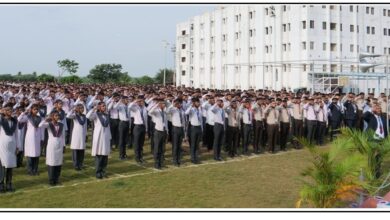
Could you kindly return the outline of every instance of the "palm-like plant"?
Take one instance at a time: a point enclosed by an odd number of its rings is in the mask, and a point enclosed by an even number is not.
[[[299,139],[298,141],[304,146],[308,148],[313,157],[313,166],[306,169],[300,174],[305,177],[304,181],[304,186],[300,193],[300,198],[295,206],[300,207],[303,205],[318,208],[328,208],[341,206],[344,202],[353,200],[356,195],[356,191],[362,187],[358,179],[359,171],[362,161],[362,157],[360,154],[347,152],[340,145],[336,144],[327,152],[320,152],[314,145],[309,143],[306,139]],[[344,157],[347,153],[349,157]]]
[[[352,129],[346,128],[341,128],[341,134],[336,141],[337,141],[338,145],[342,147],[349,152],[357,152],[361,154],[364,158],[365,164],[363,164],[364,172],[366,180],[365,179],[364,187],[368,193],[372,195],[378,192],[378,187],[383,181],[384,176],[380,173],[380,168],[383,162],[383,158],[390,152],[390,136],[384,139],[380,140],[374,138],[374,131],[370,130],[364,132]]]

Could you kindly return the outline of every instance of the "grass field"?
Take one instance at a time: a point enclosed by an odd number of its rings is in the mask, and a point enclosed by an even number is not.
[[[299,174],[303,168],[309,165],[310,155],[307,150],[297,150],[293,149],[276,154],[265,154],[248,156],[241,156],[233,159],[225,157],[225,162],[215,162],[212,158],[212,153],[202,150],[201,159],[203,164],[195,165],[190,163],[188,146],[184,146],[185,154],[183,160],[184,164],[178,168],[171,165],[171,156],[170,145],[167,145],[166,156],[166,167],[161,171],[153,169],[153,161],[148,141],[144,148],[145,158],[147,162],[143,167],[134,162],[133,149],[128,149],[129,160],[123,161],[118,160],[118,151],[112,151],[107,168],[108,178],[101,180],[95,179],[94,160],[90,155],[90,148],[88,147],[86,153],[85,169],[81,171],[73,170],[70,151],[68,148],[64,158],[64,163],[60,179],[61,185],[54,187],[48,186],[48,178],[44,158],[40,158],[40,176],[27,176],[25,167],[14,169],[14,184],[17,192],[0,195],[0,207],[5,208],[135,208],[211,208],[215,207],[260,208],[285,208],[294,207],[295,203],[298,198],[301,185]]]

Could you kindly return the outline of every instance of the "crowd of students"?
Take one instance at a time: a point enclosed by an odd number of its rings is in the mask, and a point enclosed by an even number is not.
[[[133,148],[136,162],[142,164],[146,162],[143,158],[145,138],[150,138],[150,149],[154,157],[154,167],[161,170],[164,164],[165,144],[170,141],[172,147],[172,163],[176,166],[181,166],[183,153],[182,144],[184,140],[189,142],[191,163],[201,163],[199,148],[204,147],[213,152],[215,161],[222,161],[221,150],[225,150],[228,156],[259,154],[266,152],[275,153],[279,151],[286,151],[288,142],[296,149],[302,148],[296,138],[305,137],[309,142],[319,145],[324,145],[327,133],[331,140],[342,126],[361,130],[373,129],[377,138],[384,138],[387,134],[387,97],[383,94],[376,98],[373,94],[333,93],[329,94],[302,92],[258,90],[215,90],[153,85],[147,86],[123,86],[110,84],[96,85],[62,85],[47,83],[21,83],[3,82],[0,87],[0,192],[14,191],[12,180],[13,167],[21,167],[25,157],[28,175],[38,175],[39,158],[45,157],[50,185],[58,185],[65,147],[70,145],[74,169],[81,171],[83,167],[87,140],[92,142],[91,154],[95,159],[96,178],[100,179],[106,177],[106,170],[108,163],[108,157],[113,149],[117,148],[120,160],[126,160],[128,148]],[[91,138],[87,136],[88,128],[93,130]]]

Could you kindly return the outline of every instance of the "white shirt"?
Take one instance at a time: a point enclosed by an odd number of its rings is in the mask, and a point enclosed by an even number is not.
[[[305,103],[304,109],[306,113],[306,119],[309,120],[317,120],[316,111],[315,113],[314,105],[309,105],[309,103],[307,103],[306,105]]]
[[[184,127],[185,123],[185,116],[184,111],[173,106],[171,106],[167,109],[167,113],[172,116],[171,117],[172,125],[176,127]]]
[[[119,114],[118,109],[119,102],[117,103],[116,104],[113,100],[111,101],[110,102],[108,106],[108,109],[110,116],[111,119],[117,119],[119,118]]]
[[[129,111],[128,106],[122,103],[120,103],[117,107],[119,119],[121,121],[129,121],[130,115],[130,109]]]
[[[252,123],[253,117],[252,112],[248,109],[241,106],[240,105],[239,112],[241,114],[243,121],[244,124],[251,125]]]
[[[214,115],[213,120],[214,118],[214,123],[217,123],[223,125],[225,124],[225,120],[226,116],[224,109],[220,108],[217,104],[214,104],[210,109],[210,110]]]
[[[187,109],[185,113],[187,115],[189,115],[189,120],[192,126],[202,126],[202,115],[201,110],[198,109],[194,107],[191,107]]]
[[[165,111],[158,108],[158,105],[156,105],[150,109],[149,114],[152,117],[155,124],[155,130],[168,132],[166,131],[168,131],[167,115]]]
[[[134,120],[134,124],[137,125],[145,125],[147,131],[148,127],[147,126],[147,114],[146,109],[144,106],[142,107],[133,102],[134,103],[130,103],[129,108],[131,112],[131,116],[133,116]]]

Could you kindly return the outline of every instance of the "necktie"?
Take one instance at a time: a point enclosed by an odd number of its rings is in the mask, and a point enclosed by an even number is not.
[[[247,110],[249,123],[251,123],[252,119],[251,118],[251,114],[248,108]]]
[[[183,117],[181,109],[177,110],[179,111],[180,122],[182,126],[184,126],[183,121]]]
[[[126,105],[124,108],[125,109],[126,119],[128,118],[128,110]]]
[[[381,118],[378,116],[379,127],[380,129],[380,134],[383,134],[383,126]]]
[[[222,118],[221,117],[222,120],[223,125],[225,120],[224,110],[223,109],[219,109],[221,110],[221,116]]]
[[[161,109],[160,112],[162,118],[162,122],[164,130],[166,129],[165,126],[165,120],[164,113]]]

